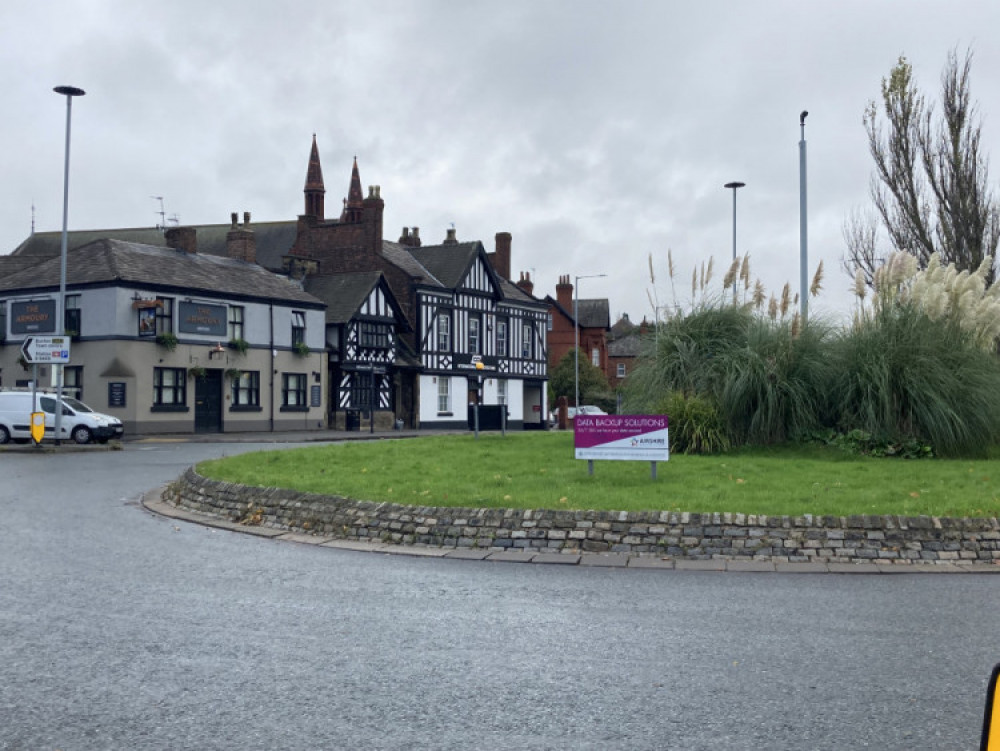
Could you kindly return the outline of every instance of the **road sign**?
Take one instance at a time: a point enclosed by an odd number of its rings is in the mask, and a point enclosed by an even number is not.
[[[21,352],[26,362],[31,363],[66,363],[70,361],[70,336],[54,336],[48,337],[34,336],[25,338],[21,348]]]

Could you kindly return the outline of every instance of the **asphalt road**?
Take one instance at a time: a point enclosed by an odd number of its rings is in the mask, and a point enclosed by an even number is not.
[[[155,517],[137,505],[142,492],[172,479],[200,458],[257,449],[259,444],[127,444],[124,451],[0,455],[0,749],[642,749],[976,749],[990,668],[1000,659],[1000,577],[976,574],[871,576],[751,574],[605,569],[417,558],[360,553],[251,537]]]

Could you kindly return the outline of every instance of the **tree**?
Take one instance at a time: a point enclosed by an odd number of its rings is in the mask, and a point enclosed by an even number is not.
[[[865,110],[864,123],[875,168],[870,190],[874,213],[854,213],[843,226],[847,251],[844,267],[853,276],[861,274],[871,287],[875,270],[890,255],[879,247],[879,228],[885,229],[892,249],[914,255],[922,269],[936,251],[944,265],[953,264],[960,270],[976,270],[986,256],[994,256],[1000,237],[1000,211],[989,183],[988,158],[980,152],[981,126],[977,109],[970,96],[971,51],[960,61],[956,51],[951,51],[941,77],[941,113],[936,113],[933,104],[928,104],[912,80],[912,66],[902,55],[881,87],[881,109],[874,99]],[[992,284],[995,272],[991,269],[987,281]]]
[[[593,404],[601,407],[610,413],[615,401],[604,374],[599,367],[595,367],[582,352],[579,361],[579,382],[580,404]],[[550,404],[554,410],[558,396],[566,396],[571,407],[574,403],[576,384],[576,371],[574,355],[576,350],[572,349],[549,371],[549,388]]]

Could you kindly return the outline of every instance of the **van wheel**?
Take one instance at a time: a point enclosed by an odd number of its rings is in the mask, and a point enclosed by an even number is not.
[[[73,429],[71,436],[74,441],[78,444],[85,444],[90,442],[91,438],[91,431],[85,426],[78,426]]]
[[[0,425],[0,444],[7,444],[10,440],[10,434],[6,427]]]

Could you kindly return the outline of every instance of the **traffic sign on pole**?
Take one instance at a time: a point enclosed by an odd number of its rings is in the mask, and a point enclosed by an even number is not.
[[[52,336],[46,337],[34,336],[26,338],[22,344],[21,353],[27,363],[44,363],[61,364],[70,362],[70,336]]]

